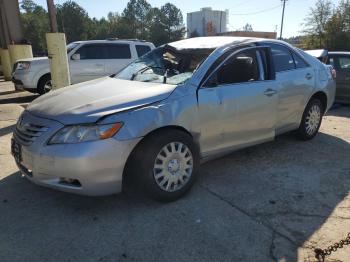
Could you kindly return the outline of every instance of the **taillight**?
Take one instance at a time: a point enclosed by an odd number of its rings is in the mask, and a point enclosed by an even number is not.
[[[333,81],[334,80],[336,80],[336,78],[337,74],[335,69],[334,68],[330,68],[331,73]]]

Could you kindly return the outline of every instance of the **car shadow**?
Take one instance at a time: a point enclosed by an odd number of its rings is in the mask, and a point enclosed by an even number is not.
[[[29,103],[33,101],[35,99],[39,97],[39,95],[27,95],[29,96],[25,96],[13,97],[0,99],[0,104],[4,104],[19,103],[19,104],[24,103]]]
[[[337,105],[336,107],[330,108],[332,109],[328,111],[326,115],[329,116],[346,117],[350,117],[350,109],[349,111],[350,106],[344,105]]]
[[[17,124],[15,124],[1,128],[0,129],[0,137],[3,136],[7,135],[8,134],[13,132],[16,125]]]
[[[283,135],[272,142],[235,152],[225,157],[205,163],[200,170],[200,176],[192,191],[185,197],[175,202],[165,204],[153,201],[138,193],[130,193],[104,197],[87,197],[63,193],[37,186],[20,177],[19,171],[0,180],[0,245],[2,249],[0,260],[5,257],[10,261],[18,257],[25,257],[29,260],[49,260],[53,254],[58,261],[67,260],[67,253],[72,260],[107,261],[170,261],[298,261],[298,249],[304,245],[311,247],[310,240],[320,229],[347,195],[350,189],[350,161],[349,156],[350,144],[346,141],[321,132],[313,141],[299,142],[290,135]],[[310,247],[307,261],[315,261]]]

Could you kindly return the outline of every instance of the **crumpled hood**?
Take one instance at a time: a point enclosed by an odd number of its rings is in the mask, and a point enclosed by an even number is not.
[[[33,101],[27,108],[29,112],[38,116],[58,121],[64,124],[91,123],[97,121],[100,117],[156,102],[163,100],[169,96],[177,86],[157,83],[150,83],[124,80],[108,77],[94,80],[67,87],[51,92],[40,97]]]

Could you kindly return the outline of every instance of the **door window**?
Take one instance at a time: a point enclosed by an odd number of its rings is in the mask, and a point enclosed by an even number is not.
[[[280,45],[272,44],[270,44],[271,48],[271,50],[276,72],[281,72],[295,69],[294,59],[293,58],[291,53],[288,48],[284,47]]]
[[[350,57],[339,57],[339,67],[344,70],[350,70]]]
[[[300,56],[293,52],[292,54],[294,59],[295,65],[295,66],[297,69],[304,68],[308,67],[309,66]]]
[[[100,59],[105,59],[105,50],[103,45],[99,44],[89,44],[83,46],[79,49],[77,50],[76,54],[80,54],[80,60]]]
[[[239,83],[256,81],[260,78],[259,74],[259,70],[256,53],[256,49],[251,51],[243,52],[239,54],[234,56],[226,61],[222,67],[217,71],[214,81],[219,85]]]
[[[150,50],[151,52],[151,48],[149,46],[145,45],[136,45],[136,49],[138,57],[140,57],[149,52]]]
[[[106,45],[107,55],[107,59],[129,59],[131,58],[130,45],[128,44],[108,44]]]

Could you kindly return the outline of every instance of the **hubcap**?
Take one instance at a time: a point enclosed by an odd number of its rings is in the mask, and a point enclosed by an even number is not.
[[[52,87],[52,80],[49,80],[45,83],[44,88],[44,92],[47,93],[51,91]]]
[[[321,119],[321,110],[319,106],[315,105],[313,105],[310,109],[306,118],[306,131],[308,135],[313,135],[317,130],[319,126]]]
[[[172,142],[163,147],[158,154],[155,160],[153,170],[153,175],[156,182],[159,187],[163,190],[169,192],[173,192],[179,190],[185,186],[188,182],[192,174],[193,168],[193,157],[191,152],[188,147],[184,144],[180,142]]]

